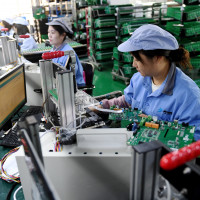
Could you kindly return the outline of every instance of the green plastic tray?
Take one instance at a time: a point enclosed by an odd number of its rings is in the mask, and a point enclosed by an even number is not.
[[[103,28],[105,29],[100,29],[95,31],[95,37],[99,39],[106,38],[108,38],[115,37],[116,33],[116,32],[115,28],[106,28],[108,29]]]
[[[185,44],[184,43],[184,48],[190,52],[200,51],[200,41],[196,41],[198,42],[192,42]]]
[[[183,25],[180,24],[180,22],[176,21],[172,22],[167,22],[166,26],[166,30],[168,30],[168,31],[173,33],[175,35],[181,36],[179,35],[186,36],[191,36],[200,35],[200,23],[199,21],[191,22],[187,22],[183,23]]]
[[[131,4],[127,4],[125,5],[118,5],[110,6],[106,6],[105,11],[106,14],[114,14],[116,12],[116,8],[119,7],[128,7],[133,5]],[[120,12],[120,14],[133,12],[133,10],[131,9],[129,10],[125,10]]]
[[[96,54],[96,60],[101,61],[107,60],[111,60],[113,52],[111,51],[107,51],[109,50],[105,51],[97,51]]]
[[[129,52],[125,52],[124,54],[123,52],[122,58],[123,56],[123,61],[129,63],[131,63],[132,65],[133,61],[133,57]]]
[[[120,58],[120,53],[117,48],[118,47],[114,47],[113,50],[113,57],[117,60],[121,59]]]
[[[106,40],[99,40],[98,42],[97,40],[95,44],[96,50],[100,50],[110,48],[112,48],[116,46],[116,41],[114,40],[104,41]]]
[[[94,23],[94,27],[97,28],[109,27],[110,26],[115,26],[115,18],[113,17],[101,17],[97,19],[95,19]]]
[[[167,10],[167,16],[172,17],[178,20],[181,20],[183,16],[183,19],[184,21],[189,20],[197,19],[200,15],[200,6],[196,5],[189,5],[191,6],[186,6],[184,9],[183,13],[182,14],[181,7],[168,7]]]
[[[134,68],[133,68],[131,64],[125,64],[125,66],[124,64],[122,68],[123,68],[124,75],[127,77],[132,77],[133,74],[137,72],[138,71]]]
[[[191,57],[190,62],[193,67],[193,68],[198,69],[200,69],[200,57],[194,57],[196,58],[192,58]]]

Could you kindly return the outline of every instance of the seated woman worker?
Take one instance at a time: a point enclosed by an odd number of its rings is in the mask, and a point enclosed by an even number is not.
[[[67,43],[66,38],[72,36],[73,32],[70,28],[65,19],[61,18],[57,18],[59,19],[54,19],[54,20],[48,23],[45,23],[49,26],[48,29],[48,37],[51,45],[53,45],[53,47],[51,51],[69,51],[74,49]],[[78,86],[84,86],[85,84],[85,82],[83,78],[83,68],[76,53],[74,52],[75,54],[76,58],[75,73],[76,81]],[[61,57],[52,59],[53,62],[56,63],[60,64],[61,66],[65,66],[66,62],[68,58],[68,55],[66,55]]]
[[[157,116],[159,120],[170,121],[178,120],[181,123],[189,123],[189,125],[195,125],[195,140],[200,140],[200,90],[194,81],[181,71],[180,67],[191,67],[190,63],[189,54],[184,48],[180,48],[175,37],[168,32],[157,26],[148,24],[149,25],[144,25],[135,30],[131,37],[125,42],[118,46],[118,50],[122,52],[130,52],[133,57],[133,66],[139,71],[133,75],[127,88],[125,88],[123,96],[109,100],[106,99],[102,101],[102,108],[109,108],[113,105],[119,105],[119,107],[128,107],[137,108],[147,115]]]

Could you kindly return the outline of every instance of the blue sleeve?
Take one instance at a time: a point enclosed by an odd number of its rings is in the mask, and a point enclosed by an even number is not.
[[[33,38],[32,37],[31,35],[30,38],[24,39],[22,46],[21,44],[21,49],[22,51],[27,50],[29,50],[37,48],[37,44]]]
[[[131,105],[132,104],[133,92],[133,78],[131,78],[130,84],[124,89],[124,93],[126,102]]]
[[[76,61],[75,72],[77,84],[79,86],[84,86],[85,84],[85,82],[83,78],[83,68],[77,55],[76,56]]]

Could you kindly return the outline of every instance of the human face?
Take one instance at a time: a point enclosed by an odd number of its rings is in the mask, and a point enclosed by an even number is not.
[[[153,60],[154,59],[151,59],[140,53],[139,54],[141,58],[142,62],[138,60],[137,59],[137,58],[133,56],[134,60],[133,58],[133,62],[132,66],[135,67],[138,72],[141,72],[139,73],[143,76],[153,76],[155,72],[155,64]]]
[[[56,48],[60,46],[63,42],[65,36],[64,32],[63,34],[61,34],[56,30],[52,27],[54,26],[49,26],[48,31],[48,37],[51,45],[54,45]]]

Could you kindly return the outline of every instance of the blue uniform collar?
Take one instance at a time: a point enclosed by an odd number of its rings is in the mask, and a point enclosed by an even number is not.
[[[53,51],[60,51],[62,48],[63,50],[63,48],[66,44],[67,42],[64,41],[61,45],[57,48],[54,46],[52,50]]]
[[[168,74],[166,78],[158,90],[156,90],[153,94],[152,91],[151,77],[148,76],[144,77],[143,84],[145,88],[150,92],[148,93],[154,96],[159,96],[161,94],[169,95],[169,96],[173,95],[173,90],[175,81],[176,71],[176,67],[174,63],[173,62],[169,70]]]

